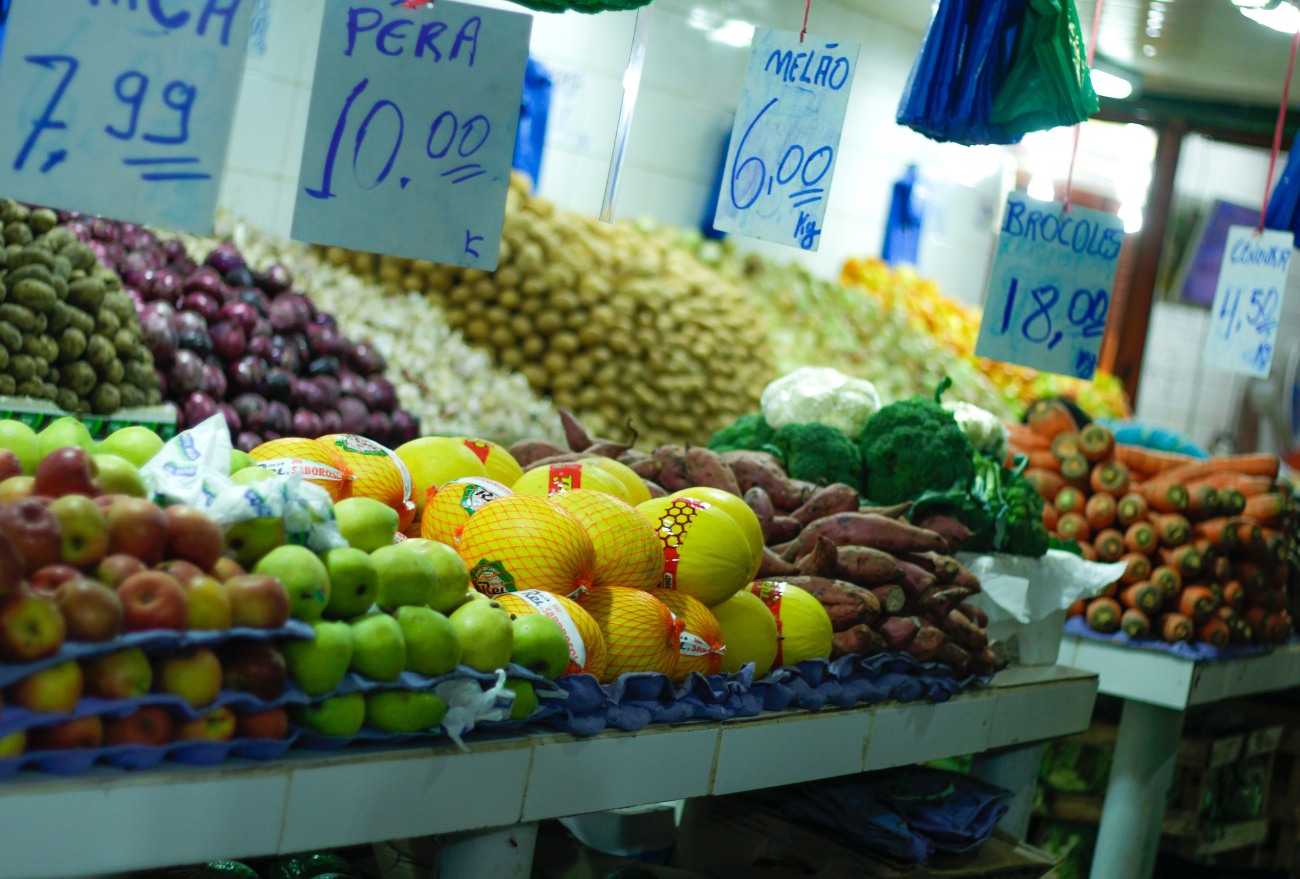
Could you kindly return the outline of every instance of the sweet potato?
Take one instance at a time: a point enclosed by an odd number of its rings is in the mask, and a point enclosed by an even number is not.
[[[894,505],[881,507],[871,506],[862,506],[858,508],[858,513],[882,515],[888,518],[897,519],[903,518],[911,508],[912,502],[908,501],[903,503]]]
[[[914,565],[900,561],[898,563],[902,576],[898,583],[907,595],[910,606],[916,607],[929,589],[935,585],[937,580],[933,575]]]
[[[765,490],[760,487],[752,487],[744,493],[743,498],[759,520],[760,527],[764,535],[765,541],[771,543],[768,539],[776,513],[770,499]]]
[[[969,590],[961,587],[952,587],[940,588],[936,586],[928,590],[922,598],[918,606],[920,613],[934,621],[940,621],[944,619],[962,603],[970,594]]]
[[[906,594],[902,588],[895,584],[882,585],[870,589],[880,602],[883,614],[893,615],[902,612],[906,606]]]
[[[866,586],[900,582],[903,575],[896,558],[888,553],[868,547],[858,546],[845,546],[837,548],[837,578]]]
[[[975,575],[962,565],[958,564],[958,570],[956,575],[952,581],[952,585],[961,586],[968,589],[974,594],[981,592],[982,588],[979,580]]]
[[[982,651],[988,644],[988,637],[984,629],[978,626],[959,610],[953,610],[940,623],[940,628],[959,645],[968,650],[975,652]]]
[[[646,457],[628,465],[637,475],[646,480],[658,481],[663,465],[663,461],[652,457]]]
[[[847,655],[871,656],[884,652],[888,649],[885,641],[880,634],[867,625],[859,625],[841,632],[834,632],[831,658],[835,659]]]
[[[915,636],[904,650],[920,662],[927,662],[934,661],[938,653],[943,646],[946,640],[941,630],[929,624],[920,626]]]
[[[941,536],[948,546],[948,553],[960,552],[962,548],[972,537],[970,530],[961,522],[951,517],[936,514],[919,523],[921,528],[928,530]]]
[[[546,458],[567,453],[572,450],[565,448],[543,439],[526,439],[515,443],[509,447],[508,451],[522,467],[528,467],[534,462]]]
[[[946,665],[952,670],[954,677],[960,679],[966,677],[972,665],[972,658],[969,652],[957,644],[951,641],[944,641],[934,655],[933,661]]]
[[[733,472],[718,453],[706,448],[697,446],[689,448],[684,457],[687,478],[696,486],[703,486],[725,491],[738,497],[743,495]]]
[[[661,445],[653,451],[653,458],[661,462],[661,468],[657,481],[667,490],[671,493],[690,487],[692,484],[687,474],[685,459],[686,450],[679,445]]]
[[[958,608],[964,615],[981,628],[987,628],[989,624],[989,620],[987,615],[983,609],[968,603],[961,603]]]
[[[608,440],[597,439],[583,453],[583,457],[604,457],[617,460],[628,448],[626,444]]]
[[[766,491],[775,507],[784,510],[795,510],[808,499],[802,495],[803,489],[785,474],[778,460],[772,454],[750,451],[734,451],[722,454],[722,458],[730,467],[742,492],[757,485]]]
[[[876,628],[885,641],[890,651],[897,651],[905,649],[915,637],[921,626],[921,621],[914,617],[896,617],[885,618]]]
[[[763,551],[763,558],[755,578],[761,579],[778,576],[787,576],[799,574],[799,570],[796,566],[785,561],[769,548],[765,547]]]
[[[817,519],[843,512],[858,512],[860,499],[858,490],[843,483],[834,483],[820,489],[804,504],[792,512],[790,516],[805,525]]]
[[[873,593],[854,584],[823,577],[791,576],[774,579],[802,588],[820,602],[830,618],[834,631],[843,631],[857,625],[874,623],[881,614],[880,602]]]
[[[800,535],[801,542],[800,553],[810,550],[817,537],[825,535],[838,545],[850,545],[869,546],[895,554],[932,551],[948,554],[948,543],[937,533],[896,520],[873,514],[843,513],[817,520],[807,525]]]
[[[837,569],[837,547],[828,538],[821,536],[817,540],[812,549],[795,563],[799,574],[808,576],[833,577]]]
[[[557,410],[571,451],[578,452],[586,451],[592,445],[592,440],[575,416],[565,408],[558,408]]]
[[[642,479],[652,499],[668,496],[669,492],[658,483],[647,479]]]
[[[791,541],[797,548],[800,542],[796,539],[801,535],[802,527],[797,521],[785,516],[779,515],[773,518],[770,532],[769,543],[774,545]],[[792,555],[787,552],[782,555],[788,561],[792,561],[798,555]]]

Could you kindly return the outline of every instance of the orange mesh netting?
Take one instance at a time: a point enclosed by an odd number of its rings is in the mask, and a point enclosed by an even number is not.
[[[582,524],[572,515],[544,498],[522,495],[511,495],[490,501],[471,517],[463,528],[458,549],[470,572],[471,583],[480,591],[492,595],[534,588],[567,596],[591,586],[595,561],[594,547]]]
[[[427,500],[420,524],[420,536],[457,546],[464,526],[472,515],[490,501],[513,494],[511,490],[499,482],[483,477],[463,477],[449,482],[440,487],[431,486],[426,493]]]
[[[332,500],[336,502],[352,496],[352,487],[355,476],[341,454],[332,446],[317,440],[301,438],[283,438],[263,443],[249,452],[250,457],[261,466],[280,474],[301,473],[307,481],[315,483],[328,491]]]
[[[666,606],[647,592],[619,587],[605,587],[590,590],[579,597],[578,601],[593,617],[604,635],[607,653],[607,665],[600,681],[610,682],[622,674],[632,672],[656,672],[671,676],[675,668],[682,624],[674,619]]]
[[[593,586],[615,586],[642,589],[657,588],[664,571],[664,555],[658,538],[648,520],[629,504],[604,492],[588,489],[575,489],[551,496],[551,502],[570,512],[584,525],[593,542],[596,562],[593,580]]]
[[[711,611],[700,601],[684,593],[671,590],[658,590],[650,594],[666,605],[684,627],[679,639],[679,648],[675,667],[672,676],[675,680],[683,678],[691,671],[707,675],[719,673],[724,651],[721,626]]]
[[[522,592],[501,594],[494,599],[513,615],[544,613],[559,623],[570,643],[570,663],[564,674],[587,673],[600,678],[605,671],[607,660],[607,650],[603,635],[596,621],[577,602],[559,595],[539,590],[526,590]]]
[[[410,474],[405,465],[391,450],[365,437],[355,435],[338,434],[321,437],[317,441],[334,448],[351,469],[355,477],[351,496],[373,498],[399,511],[399,529],[404,530],[414,518],[415,506],[411,499],[412,486]]]

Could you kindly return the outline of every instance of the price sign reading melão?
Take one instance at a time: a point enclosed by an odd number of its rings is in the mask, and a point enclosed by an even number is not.
[[[443,0],[410,10],[401,1],[365,4],[350,0],[327,0],[323,23],[293,223],[295,239],[488,270],[496,269],[528,50],[531,17]]]
[[[975,355],[1083,379],[1093,378],[1108,314],[1123,236],[1123,223],[1114,215],[1077,207],[1066,210],[1061,202],[1041,202],[1014,191],[1009,196],[988,285]]]
[[[813,251],[818,249],[842,128],[860,44],[807,35],[801,43],[798,32],[756,28],[740,102],[735,119],[714,222],[717,229]]]
[[[0,59],[0,192],[22,201],[200,233],[211,233],[254,4],[251,0],[16,0],[9,12]]]
[[[1204,364],[1211,368],[1263,378],[1269,375],[1276,342],[1283,297],[1293,246],[1293,234],[1289,231],[1264,230],[1260,233],[1248,226],[1230,226],[1227,237],[1202,356]]]

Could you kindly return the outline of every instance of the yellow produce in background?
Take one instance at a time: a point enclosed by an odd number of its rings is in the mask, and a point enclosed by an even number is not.
[[[626,465],[614,459],[602,456],[595,456],[587,458],[579,459],[578,463],[595,465],[619,479],[626,488],[628,496],[628,502],[634,506],[651,499],[651,495],[643,479]]]
[[[513,486],[514,482],[522,475],[523,471],[519,464],[507,450],[498,444],[488,440],[473,438],[464,438],[463,442],[482,462],[487,472],[488,477],[508,487]]]

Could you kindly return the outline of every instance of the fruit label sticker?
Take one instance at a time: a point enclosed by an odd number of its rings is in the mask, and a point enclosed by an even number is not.
[[[724,645],[714,646],[700,637],[683,629],[679,637],[679,653],[684,655],[697,657],[706,655],[711,653],[725,656],[726,649]]]
[[[680,560],[679,550],[683,543],[687,532],[698,511],[707,507],[706,503],[690,498],[677,498],[672,503],[661,517],[655,532],[663,546],[664,570],[660,588],[675,589],[677,571]]]
[[[582,464],[555,464],[548,467],[548,495],[570,490],[581,488],[582,484]]]
[[[1041,202],[1016,191],[1009,195],[990,275],[975,355],[1090,381],[1095,373],[1124,233],[1122,221],[1114,215],[1073,206],[1067,213],[1062,202]]]
[[[470,579],[476,589],[489,595],[496,595],[517,591],[514,584],[514,577],[506,571],[504,563],[496,560],[482,559],[469,570]]]
[[[531,16],[443,0],[413,8],[400,1],[326,0],[292,228],[294,239],[488,270],[496,269],[531,29]]]
[[[22,201],[202,234],[211,234],[254,5],[252,0],[190,0],[186,2],[98,2],[83,0],[42,0],[12,4],[7,25],[7,49],[0,58],[0,192]]]
[[[1265,230],[1258,234],[1253,227],[1231,226],[1228,232],[1202,357],[1206,367],[1263,378],[1269,377],[1278,330],[1282,301],[1293,245],[1293,232]]]
[[[492,500],[509,495],[511,491],[501,484],[493,481],[474,477],[467,477],[453,481],[459,484],[463,484],[461,491],[460,505],[467,515],[472,515]]]
[[[782,630],[782,620],[780,614],[781,603],[784,592],[784,583],[766,581],[768,582],[757,582],[751,585],[751,591],[762,601],[772,614],[775,620],[778,635],[777,640],[776,653],[772,665],[772,669],[783,667]]]
[[[515,593],[518,597],[522,598],[538,610],[538,612],[550,618],[560,626],[568,643],[570,658],[579,669],[586,668],[586,654],[585,645],[574,621],[557,597],[543,590],[527,589]]]
[[[717,229],[813,251],[817,251],[860,45],[807,34],[801,42],[799,33],[759,27],[754,32],[751,53],[730,141],[713,224]]]

